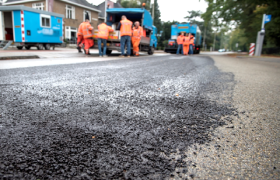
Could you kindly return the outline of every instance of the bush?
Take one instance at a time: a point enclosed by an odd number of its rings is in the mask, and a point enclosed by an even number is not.
[[[280,55],[280,47],[270,47],[268,48],[263,48],[262,50],[262,54],[276,54]]]

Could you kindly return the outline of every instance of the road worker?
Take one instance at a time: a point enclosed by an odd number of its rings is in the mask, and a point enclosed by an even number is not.
[[[85,44],[84,50],[85,48],[85,54],[90,55],[89,49],[94,45],[93,36],[93,32],[92,34],[93,28],[90,24],[88,12],[86,15],[85,22],[82,24],[83,36]]]
[[[188,33],[183,39],[183,49],[184,55],[188,55],[189,50],[190,38]]]
[[[182,54],[184,54],[183,49],[183,40],[185,36],[184,37],[184,32],[180,32],[182,33],[177,37],[177,45],[178,43],[177,53],[175,54],[179,55],[180,54],[180,50]]]
[[[143,28],[141,27],[139,22],[137,20],[134,24],[135,26],[132,31],[132,39],[133,51],[133,55],[138,56],[139,56],[139,46],[141,38],[142,35],[143,37]]]
[[[107,45],[107,41],[109,34],[109,32],[113,32],[114,30],[109,26],[107,26],[104,22],[98,26],[98,32],[97,36],[98,40],[99,56],[102,57],[102,56],[104,57],[108,56],[106,54]],[[102,51],[102,42],[103,44],[103,54]]]
[[[83,35],[82,24],[85,22],[82,22],[79,26],[77,36],[77,48],[79,52],[82,52],[81,49],[84,43]]]
[[[192,56],[193,52],[194,42],[194,38],[193,34],[189,34],[190,39],[189,44],[190,42],[189,47],[189,54],[191,54]]]
[[[121,20],[117,28],[118,29],[120,29],[121,41],[121,56],[119,57],[124,57],[125,45],[127,45],[127,57],[130,57],[131,51],[131,43],[132,27],[132,22],[127,19],[126,16],[123,15]]]

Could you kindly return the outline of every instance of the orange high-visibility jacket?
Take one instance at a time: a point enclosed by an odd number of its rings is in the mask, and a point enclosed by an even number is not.
[[[194,45],[194,39],[192,37],[189,41],[190,45]]]
[[[183,45],[186,46],[188,46],[190,43],[190,38],[188,37],[184,37],[182,41],[183,41]]]
[[[137,30],[135,27],[134,27],[132,31],[132,36],[133,38],[137,38],[140,39],[141,37],[142,35],[143,37],[143,29],[140,25]]]
[[[85,22],[82,24],[83,36],[85,38],[90,38],[94,35],[93,34],[92,32],[93,28],[90,24],[89,22]]]
[[[100,24],[98,27],[98,31],[97,38],[98,38],[106,39],[107,41],[109,34],[109,32],[113,32],[114,30],[109,26],[108,26],[104,23]]]
[[[82,24],[85,22],[82,22],[79,26],[77,36],[82,35],[83,35]]]
[[[192,44],[194,47],[194,37],[195,36],[191,35],[190,44]]]
[[[121,21],[119,22],[121,22],[121,26],[120,30],[121,36],[131,36],[132,34],[132,22],[126,19]]]
[[[177,43],[178,45],[183,44],[183,39],[186,37],[181,35],[177,37]]]

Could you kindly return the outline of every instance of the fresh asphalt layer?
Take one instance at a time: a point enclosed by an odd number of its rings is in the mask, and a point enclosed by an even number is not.
[[[170,55],[161,56],[118,59],[114,61],[105,61],[11,69],[4,69],[0,70],[0,169],[0,178],[21,179],[154,179],[183,179],[200,177],[198,171],[190,170],[196,167],[196,163],[187,159],[199,154],[202,150],[199,146],[208,146],[213,144],[213,137],[216,130],[223,127],[234,129],[233,120],[242,113],[232,104],[234,89],[237,83],[233,73],[222,71],[216,67],[213,59],[206,56],[193,56],[189,57]],[[215,143],[215,148],[223,146]],[[189,148],[194,148],[190,154]],[[214,154],[213,159],[219,157]]]

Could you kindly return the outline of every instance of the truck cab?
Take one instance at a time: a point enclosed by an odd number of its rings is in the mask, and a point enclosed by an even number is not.
[[[170,53],[176,53],[178,46],[177,42],[177,38],[182,32],[186,35],[187,33],[191,33],[194,37],[194,43],[195,45],[193,50],[194,54],[198,54],[200,53],[201,41],[202,41],[201,32],[199,28],[196,24],[192,24],[188,23],[184,24],[179,24],[177,23],[171,26],[171,39],[168,40],[168,44],[165,48],[165,52]]]
[[[107,54],[109,54],[114,50],[121,51],[120,44],[120,32],[117,28],[121,20],[121,16],[124,15],[134,24],[134,22],[139,21],[141,27],[143,27],[143,35],[141,39],[139,47],[139,51],[146,52],[150,55],[154,54],[154,50],[157,46],[157,39],[156,37],[157,29],[153,24],[153,20],[151,15],[150,12],[143,8],[112,8],[106,10],[107,15],[107,19],[106,24],[110,26],[114,29],[114,30],[115,31],[110,33],[107,41]],[[98,48],[97,43],[97,36],[98,30],[94,30],[94,34],[93,36],[95,43],[94,48]]]

